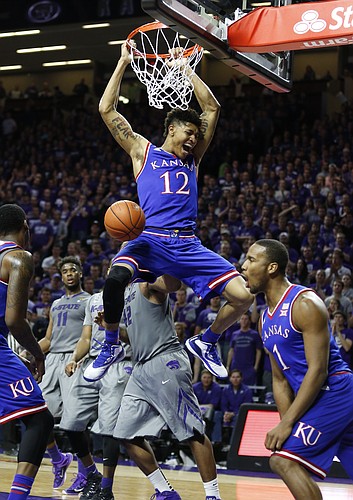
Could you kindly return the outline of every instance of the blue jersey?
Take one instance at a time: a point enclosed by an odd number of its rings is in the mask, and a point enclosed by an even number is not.
[[[147,147],[143,165],[136,178],[139,201],[146,217],[146,227],[165,228],[196,228],[196,223],[198,194],[197,187],[197,170],[193,155],[188,155],[184,161],[173,154],[166,151],[149,143]]]
[[[6,338],[8,334],[9,330],[5,322],[6,303],[7,299],[7,294],[8,284],[0,280],[0,334]],[[16,243],[9,241],[0,241],[0,256],[5,252],[10,250],[17,249],[22,249]]]
[[[299,295],[310,290],[300,285],[291,285],[285,292],[273,311],[270,313],[267,307],[262,316],[262,340],[265,347],[274,357],[293,390],[296,395],[304,378],[308,369],[308,365],[306,359],[302,334],[294,325],[292,319],[292,309],[295,301]],[[350,371],[348,365],[343,361],[332,335],[330,326],[328,322],[328,327],[330,331],[330,347],[328,369],[328,376],[343,371]]]

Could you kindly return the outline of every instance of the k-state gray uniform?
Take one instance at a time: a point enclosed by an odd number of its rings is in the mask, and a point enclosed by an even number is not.
[[[81,335],[83,322],[85,314],[85,308],[87,300],[90,296],[88,292],[82,291],[73,295],[64,295],[60,298],[54,301],[50,309],[53,324],[50,350],[46,357],[45,366],[46,370],[40,386],[44,398],[47,403],[49,409],[54,417],[61,417],[63,408],[67,404],[66,400],[75,377],[75,373],[72,377],[68,377],[65,373],[65,367],[71,357],[76,344]]]
[[[102,291],[91,295],[86,304],[85,315],[83,326],[92,326],[91,344],[89,354],[75,372],[76,377],[73,383],[63,411],[60,427],[65,430],[76,431],[84,431],[89,423],[95,423],[91,430],[97,434],[112,435],[116,423],[121,401],[127,382],[132,371],[131,350],[130,346],[124,344],[126,355],[123,361],[113,364],[102,379],[91,383],[84,380],[83,375],[85,369],[99,353],[101,345],[105,337],[105,330],[94,322],[95,318],[99,312],[103,310],[103,300]]]
[[[166,423],[179,442],[194,436],[194,430],[204,434],[204,424],[199,406],[192,387],[192,373],[188,356],[178,340],[175,331],[168,299],[161,305],[153,304],[142,295],[138,282],[127,287],[125,294],[124,321],[126,325],[133,354],[133,358],[136,363],[124,393],[116,426],[114,432],[114,437],[124,439],[132,439],[136,437],[158,436]]]

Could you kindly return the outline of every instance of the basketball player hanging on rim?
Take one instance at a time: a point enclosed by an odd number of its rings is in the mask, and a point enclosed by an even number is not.
[[[100,101],[99,110],[104,121],[118,144],[130,155],[137,184],[139,200],[146,217],[146,227],[140,236],[132,241],[115,256],[103,290],[104,314],[106,333],[106,340],[98,357],[86,370],[85,377],[91,381],[100,379],[112,363],[124,359],[123,349],[118,340],[118,327],[124,304],[124,291],[129,282],[136,279],[153,283],[159,275],[167,273],[179,279],[192,288],[202,299],[221,293],[226,300],[212,325],[201,335],[194,336],[187,341],[187,348],[197,357],[201,359],[207,369],[218,378],[226,378],[228,374],[218,354],[216,344],[222,332],[232,325],[251,305],[253,297],[245,287],[243,278],[228,261],[203,246],[195,234],[197,211],[197,179],[200,162],[212,139],[220,112],[220,105],[204,82],[195,73],[191,77],[195,96],[202,110],[201,116],[193,109],[174,109],[168,113],[165,122],[165,140],[159,148],[133,130],[127,120],[115,109],[124,72],[132,60],[126,42],[122,47],[121,57]]]

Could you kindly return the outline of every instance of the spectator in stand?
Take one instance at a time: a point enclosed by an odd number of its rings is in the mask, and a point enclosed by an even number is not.
[[[94,285],[94,293],[98,292],[103,288],[105,280],[104,280],[102,272],[102,268],[101,264],[97,263],[95,263],[90,265],[90,274],[89,276],[93,279]]]
[[[202,414],[206,424],[206,433],[213,444],[222,442],[222,421],[221,402],[222,388],[218,383],[214,381],[214,377],[208,370],[204,369],[201,373],[201,381],[193,384],[193,388],[201,409]]]
[[[351,246],[347,243],[347,239],[345,234],[340,230],[336,233],[335,240],[335,249],[337,249],[341,250],[342,254],[342,264],[347,267],[350,268],[353,264],[353,250]]]
[[[208,227],[204,221],[201,223],[198,236],[201,241],[202,245],[212,250],[213,249],[213,245],[209,235],[209,231]]]
[[[352,346],[353,344],[353,329],[347,328],[346,317],[343,311],[338,310],[333,313],[333,318],[331,322],[332,333],[337,345],[340,349],[340,353],[344,361],[346,361],[349,366],[353,368]]]
[[[331,298],[329,302],[326,306],[328,311],[330,321],[331,320],[333,320],[334,313],[339,310],[341,310],[341,305],[339,300],[335,298]]]
[[[54,233],[53,228],[51,224],[47,219],[47,215],[45,212],[41,212],[39,217],[39,221],[32,226],[31,231],[31,247],[33,251],[39,251],[44,258],[47,255],[53,243],[54,239]]]
[[[194,331],[194,335],[198,335],[201,331],[209,327],[214,321],[221,307],[221,296],[215,296],[210,299],[209,306],[205,309],[201,311],[196,320],[195,330]]]
[[[239,320],[239,329],[233,330],[233,334],[230,343],[230,347],[227,360],[227,369],[231,371],[236,368],[242,370],[243,380],[246,385],[255,385],[257,382],[257,374],[259,369],[262,353],[262,342],[257,331],[251,329],[250,313],[244,313]]]
[[[52,301],[56,300],[63,296],[65,293],[64,288],[63,290],[63,285],[60,274],[56,272],[52,276],[47,286],[50,290],[52,299]]]
[[[238,263],[237,259],[232,255],[232,250],[230,242],[226,240],[223,240],[220,244],[220,248],[218,253],[224,258],[230,262],[231,262],[235,268]]]
[[[86,260],[87,264],[96,264],[100,265],[105,258],[106,260],[106,255],[104,254],[101,241],[96,238],[92,240],[91,251],[88,255]]]
[[[61,257],[61,246],[56,244],[55,243],[52,247],[51,251],[51,255],[50,255],[42,260],[42,265],[41,263],[44,272],[47,273],[50,267],[54,265],[56,266],[58,263]]]
[[[34,307],[34,311],[37,316],[38,317],[42,317],[49,318],[49,312],[53,301],[51,293],[51,290],[47,287],[43,287],[39,294],[39,300],[35,302]]]
[[[73,240],[83,240],[88,233],[89,228],[90,210],[88,206],[87,200],[87,196],[84,194],[80,194],[78,202],[72,211],[67,222],[68,225],[70,238]]]
[[[191,337],[193,333],[196,317],[196,312],[194,306],[190,303],[187,302],[187,294],[185,286],[182,286],[176,293],[176,300],[172,308],[172,313],[174,322],[182,322],[185,326],[185,338],[187,339]]]
[[[332,287],[328,284],[326,282],[326,277],[325,270],[323,269],[318,269],[316,272],[315,277],[315,281],[308,286],[313,289],[324,302],[326,298],[332,294]]]
[[[343,253],[341,249],[335,248],[332,254],[332,259],[329,266],[325,269],[326,274],[326,278],[328,283],[332,284],[335,279],[342,279],[343,274],[347,274],[351,275],[351,270],[343,264]]]
[[[91,295],[96,292],[94,292],[95,287],[94,286],[94,281],[91,276],[85,276],[83,282],[83,289]]]
[[[62,216],[61,211],[57,209],[54,209],[53,212],[52,218],[50,221],[53,228],[54,234],[54,243],[62,248],[65,244],[68,234],[68,229],[66,221],[61,218]]]
[[[335,279],[332,285],[333,291],[332,295],[326,298],[325,302],[326,308],[329,304],[331,299],[335,299],[339,301],[340,308],[347,318],[351,317],[353,310],[353,306],[351,300],[342,294],[343,288],[343,282],[339,279]]]
[[[94,243],[98,241],[100,243],[103,250],[106,250],[107,244],[107,240],[101,236],[102,231],[101,228],[100,224],[98,220],[94,220],[91,225],[90,228],[90,233],[87,237],[82,240],[83,245],[87,247],[91,247],[92,248]]]
[[[286,246],[289,256],[289,264],[295,265],[297,262],[299,257],[299,253],[294,249],[296,248],[291,247],[289,243],[289,237],[288,232],[283,232],[279,234],[278,240]]]
[[[223,427],[229,429],[235,426],[237,416],[241,405],[245,403],[249,403],[253,402],[253,397],[251,389],[244,384],[243,381],[242,372],[238,369],[234,369],[230,371],[229,380],[229,385],[223,389],[221,400],[221,408],[223,415]],[[228,431],[224,437],[222,442],[229,443],[230,439],[230,432]]]
[[[290,280],[297,284],[301,284],[303,286],[309,286],[310,282],[310,276],[308,270],[307,265],[304,259],[300,258],[299,258],[294,266],[293,270],[293,274]]]
[[[353,295],[352,278],[351,274],[343,274],[342,277],[343,288],[342,289],[342,295],[348,298],[353,302]]]
[[[302,259],[305,264],[307,268],[308,273],[308,277],[309,283],[314,281],[315,277],[316,271],[321,268],[321,261],[318,257],[313,255],[313,251],[311,247],[307,245],[307,246],[302,247],[301,251]]]

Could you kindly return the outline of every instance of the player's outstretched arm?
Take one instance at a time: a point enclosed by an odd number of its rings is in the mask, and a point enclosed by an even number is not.
[[[200,131],[201,131],[202,135],[193,151],[193,153],[198,164],[200,162],[210,143],[213,137],[219,117],[220,109],[220,105],[208,86],[203,81],[198,75],[194,74],[191,78],[194,88],[194,93],[202,111],[201,117],[202,123]]]
[[[115,109],[120,95],[121,84],[126,67],[131,63],[131,56],[125,42],[122,46],[121,56],[104,92],[99,104],[99,111],[104,121],[114,138],[118,143],[132,158],[134,162],[142,156],[143,161],[144,152],[148,141],[140,135],[135,133],[126,118]]]

